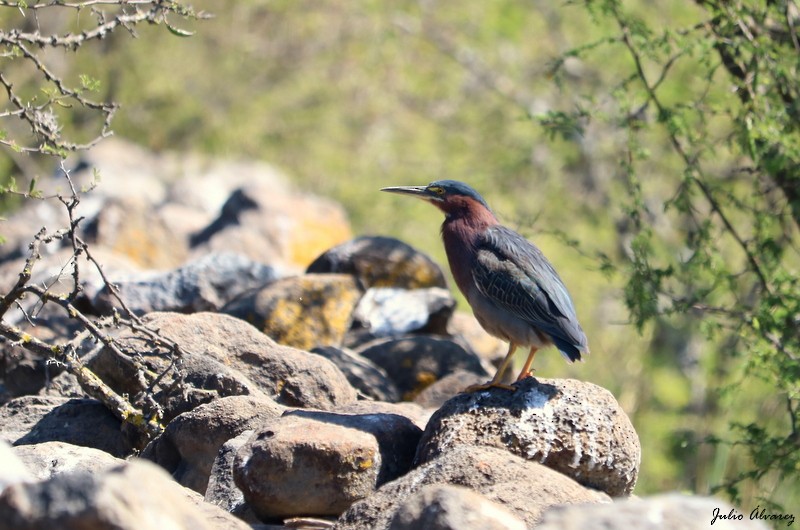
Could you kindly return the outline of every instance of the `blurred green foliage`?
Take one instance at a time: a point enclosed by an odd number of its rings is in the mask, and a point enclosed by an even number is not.
[[[201,0],[193,6],[216,14],[212,20],[185,25],[195,36],[183,40],[156,28],[138,28],[138,40],[119,32],[91,51],[59,57],[63,70],[95,80],[102,97],[122,104],[114,123],[115,132],[157,150],[197,150],[225,157],[257,157],[281,167],[303,189],[336,198],[348,209],[356,232],[395,235],[446,263],[437,234],[441,215],[426,205],[376,193],[381,186],[425,183],[440,178],[464,179],[481,192],[502,220],[538,242],[566,280],[593,349],[586,363],[567,367],[556,354],[537,357],[537,373],[546,377],[576,377],[609,387],[632,418],[644,446],[638,494],[677,489],[728,496],[747,510],[768,502],[788,508],[800,506],[800,436],[797,431],[800,305],[798,244],[799,162],[796,10],[792,2],[567,2],[497,0],[465,3],[414,1],[341,3],[316,0],[253,0],[224,4]],[[79,109],[65,116],[65,131],[80,131],[87,118]],[[25,172],[24,163],[0,160],[0,171]]]

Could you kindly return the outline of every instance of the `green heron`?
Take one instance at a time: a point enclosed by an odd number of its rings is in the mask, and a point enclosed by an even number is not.
[[[570,363],[581,359],[582,353],[589,353],[587,339],[577,319],[570,295],[559,276],[540,250],[518,233],[500,224],[483,198],[470,186],[454,180],[439,180],[425,186],[386,187],[380,191],[409,195],[426,200],[444,212],[445,218],[441,231],[444,245],[452,273],[459,288],[472,308],[476,319],[488,333],[509,342],[508,352],[491,381],[485,384],[470,386],[467,392],[495,387],[515,389],[500,382],[518,346],[529,347],[529,355],[516,381],[531,375],[531,367],[537,350],[548,345],[555,345]]]

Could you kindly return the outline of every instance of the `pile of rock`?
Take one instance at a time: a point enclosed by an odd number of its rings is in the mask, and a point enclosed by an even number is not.
[[[142,316],[143,324],[181,346],[179,357],[126,331],[115,337],[115,348],[101,347],[85,353],[85,364],[121,396],[149,395],[158,405],[165,431],[139,452],[139,432],[122,423],[95,400],[87,398],[72,376],[28,355],[17,345],[4,344],[4,404],[0,409],[0,453],[0,529],[79,528],[225,528],[452,529],[583,528],[595,520],[613,528],[705,528],[719,500],[675,496],[626,501],[635,487],[640,460],[639,440],[629,420],[608,390],[576,380],[525,379],[514,393],[499,389],[460,395],[461,388],[488,378],[503,347],[482,333],[472,318],[457,315],[440,267],[405,243],[382,237],[350,238],[340,207],[320,199],[294,194],[271,170],[239,164],[231,168],[261,183],[230,189],[216,217],[189,180],[162,178],[147,180],[146,193],[101,197],[87,216],[98,258],[108,257],[106,274],[116,282],[130,310]],[[223,189],[232,180],[219,164],[150,159],[138,153],[140,167],[177,173],[192,167],[209,189]],[[39,338],[59,342],[69,339],[76,326],[46,306],[29,330]],[[86,275],[81,308],[88,314],[107,314],[117,303],[96,276]],[[64,249],[53,247],[34,272],[45,282],[62,267]],[[7,284],[13,279],[24,245],[14,239],[2,265]],[[30,223],[36,214],[24,210],[9,223]],[[125,175],[129,167],[100,170]],[[303,202],[287,207],[287,197]],[[128,209],[133,195],[140,206]]]

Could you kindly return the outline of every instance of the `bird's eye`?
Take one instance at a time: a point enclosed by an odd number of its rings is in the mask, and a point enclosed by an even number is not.
[[[441,187],[437,186],[433,186],[428,188],[428,191],[440,196],[444,194],[444,189]]]

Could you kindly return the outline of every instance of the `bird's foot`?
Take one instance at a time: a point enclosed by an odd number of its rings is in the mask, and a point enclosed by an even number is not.
[[[502,383],[491,381],[483,384],[479,384],[471,385],[464,390],[463,393],[472,393],[485,390],[492,388],[499,388],[507,390],[512,392],[516,391],[516,387]]]
[[[516,380],[518,382],[523,380],[529,377],[532,377],[535,370],[530,369],[532,370],[523,370],[519,375]]]

